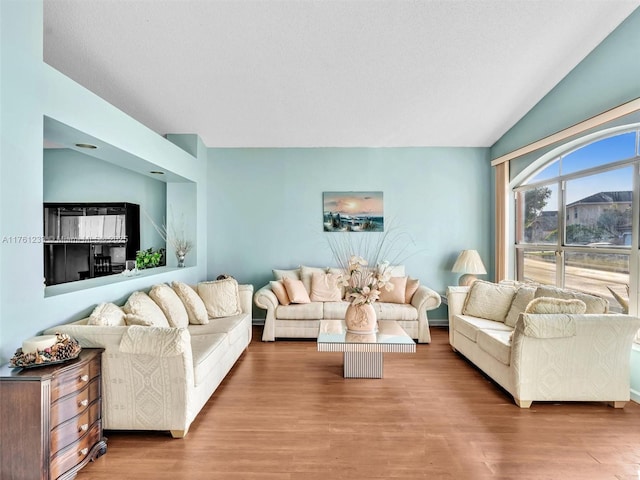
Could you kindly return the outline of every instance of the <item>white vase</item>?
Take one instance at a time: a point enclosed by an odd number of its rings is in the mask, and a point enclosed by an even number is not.
[[[351,333],[370,334],[377,330],[377,318],[374,307],[370,304],[366,303],[357,305],[351,304],[347,307],[345,315],[345,322],[347,327],[347,331]]]

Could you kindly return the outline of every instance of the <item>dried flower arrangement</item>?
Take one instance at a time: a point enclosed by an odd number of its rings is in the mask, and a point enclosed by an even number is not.
[[[178,222],[174,219],[172,210],[170,207],[171,223],[169,229],[164,221],[160,226],[143,209],[143,212],[154,228],[165,242],[173,247],[176,257],[179,261],[183,262],[186,254],[190,252],[194,246],[192,242],[185,237],[185,222],[184,213],[181,214]]]

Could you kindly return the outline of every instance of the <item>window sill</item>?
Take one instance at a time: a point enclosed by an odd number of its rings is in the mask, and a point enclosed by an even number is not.
[[[71,293],[88,289],[111,285],[138,279],[167,273],[177,271],[184,271],[191,267],[178,268],[165,266],[142,270],[139,271],[137,275],[127,276],[121,274],[117,274],[106,276],[71,282],[44,287],[44,294],[45,298]]]

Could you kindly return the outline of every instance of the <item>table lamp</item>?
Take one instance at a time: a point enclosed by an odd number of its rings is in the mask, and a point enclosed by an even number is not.
[[[482,261],[477,251],[475,250],[462,250],[452,268],[452,272],[459,273],[463,273],[458,282],[459,286],[468,286],[478,279],[476,275],[487,273]]]

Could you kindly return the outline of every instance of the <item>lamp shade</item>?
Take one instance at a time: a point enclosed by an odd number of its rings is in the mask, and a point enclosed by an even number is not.
[[[459,273],[464,273],[477,275],[478,274],[485,274],[487,273],[479,254],[476,250],[462,250],[452,268],[452,272]]]

